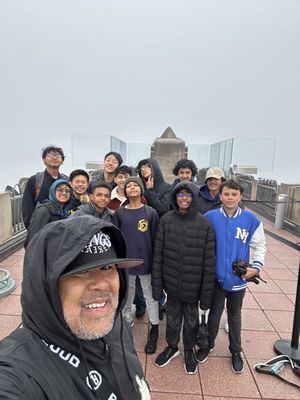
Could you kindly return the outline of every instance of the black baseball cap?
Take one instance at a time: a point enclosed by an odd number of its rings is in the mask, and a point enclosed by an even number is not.
[[[114,243],[117,238],[101,230],[94,234],[89,243],[84,246],[80,253],[69,265],[60,277],[70,276],[71,275],[107,265],[112,265],[116,264],[117,268],[128,268],[140,265],[144,262],[142,259],[132,258],[121,258],[117,256],[116,249],[118,243]]]

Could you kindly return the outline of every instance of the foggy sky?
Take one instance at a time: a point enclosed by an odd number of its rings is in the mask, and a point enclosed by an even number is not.
[[[151,143],[170,125],[177,135],[188,143],[212,143],[234,137],[276,137],[276,145],[273,178],[285,182],[300,181],[300,111],[300,0],[154,0],[150,1],[136,0],[82,0],[58,1],[0,0],[0,127],[2,154],[0,158],[0,191],[8,184],[16,183],[19,177],[31,175],[42,168],[40,156],[41,148],[50,143],[62,145],[67,155],[64,171],[70,172],[71,134],[110,134],[129,142]]]

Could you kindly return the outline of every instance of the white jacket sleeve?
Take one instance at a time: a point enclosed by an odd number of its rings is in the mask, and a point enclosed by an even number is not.
[[[263,226],[261,221],[260,223],[253,235],[250,244],[250,246],[252,250],[252,267],[257,269],[259,272],[261,269],[264,265],[265,255],[267,250],[266,245],[266,241]]]

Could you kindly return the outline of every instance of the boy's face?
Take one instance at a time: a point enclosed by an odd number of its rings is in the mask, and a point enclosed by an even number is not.
[[[225,211],[233,212],[238,206],[238,205],[241,200],[242,196],[239,190],[229,188],[225,186],[220,194],[220,198],[223,204]]]
[[[111,154],[105,158],[104,163],[104,171],[111,174],[111,173],[115,173],[114,172],[119,165],[119,161],[118,160],[114,155]]]
[[[109,190],[109,189],[102,187],[97,187],[96,189],[95,187],[93,194],[91,194],[90,199],[98,211],[101,211],[106,208],[109,203],[111,199],[111,193]]]
[[[151,166],[148,164],[144,164],[146,165],[142,165],[140,169],[140,173],[143,178],[147,179],[151,176],[152,172]]]
[[[212,191],[219,191],[219,190],[221,183],[221,179],[213,178],[209,178],[206,180],[206,184],[209,190]]]
[[[129,182],[126,186],[126,195],[128,198],[139,197],[141,196],[141,189],[138,183],[131,181],[133,182]]]
[[[85,194],[87,190],[89,182],[88,181],[86,176],[82,175],[76,175],[70,183],[74,193],[80,195]]]
[[[180,190],[180,191],[176,193],[176,202],[180,211],[184,212],[188,210],[190,208],[192,201],[193,196],[192,193],[186,190]]]
[[[191,169],[187,168],[180,168],[178,171],[178,177],[180,180],[181,181],[187,181],[191,180],[192,176],[192,172]]]
[[[114,177],[114,180],[117,185],[120,189],[124,190],[124,184],[126,179],[130,176],[129,174],[119,173],[118,175]]]

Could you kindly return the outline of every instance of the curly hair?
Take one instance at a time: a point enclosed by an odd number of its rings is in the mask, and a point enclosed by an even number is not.
[[[194,162],[192,160],[184,159],[180,159],[175,165],[172,172],[176,177],[178,174],[179,169],[186,168],[190,169],[192,172],[192,176],[196,176],[198,169]]]
[[[65,157],[64,153],[61,147],[57,147],[53,145],[51,145],[42,149],[42,158],[44,159],[48,153],[52,152],[56,152],[60,154],[62,158],[63,162],[65,158]]]

